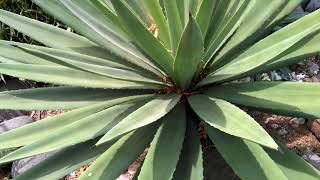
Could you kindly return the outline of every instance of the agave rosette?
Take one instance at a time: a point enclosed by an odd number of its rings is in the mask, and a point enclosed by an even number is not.
[[[315,119],[320,117],[320,85],[308,83],[270,82],[229,83],[238,79],[298,62],[305,58],[320,54],[320,11],[314,12],[274,33],[270,32],[280,21],[293,11],[302,0],[151,0],[33,0],[33,2],[77,32],[74,33],[0,9],[0,21],[44,44],[47,47],[0,40],[0,73],[16,77],[60,85],[53,87],[11,91],[0,93],[0,108],[5,109],[31,110],[64,109],[72,111],[40,121],[0,135],[0,149],[18,148],[0,159],[1,164],[44,153],[59,150],[55,154],[43,162],[15,178],[23,180],[30,179],[58,179],[82,166],[95,160],[93,164],[81,175],[80,179],[115,179],[149,146],[148,153],[137,177],[142,180],[159,179],[182,179],[199,180],[203,179],[203,168],[202,149],[197,130],[198,124],[202,122],[208,135],[226,161],[240,178],[248,180],[319,179],[319,172],[285,147],[280,147],[256,121],[236,105],[245,106],[277,114]]]

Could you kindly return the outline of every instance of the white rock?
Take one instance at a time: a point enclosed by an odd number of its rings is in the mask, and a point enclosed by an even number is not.
[[[290,72],[290,80],[296,82],[303,82],[304,79],[306,75],[299,73],[301,74],[296,74],[296,72],[292,72],[291,74]]]

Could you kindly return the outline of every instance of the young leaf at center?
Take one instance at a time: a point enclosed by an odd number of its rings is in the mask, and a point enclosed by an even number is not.
[[[202,57],[204,44],[202,34],[200,29],[197,23],[191,14],[189,17],[189,21],[182,35],[177,52],[175,59],[174,66],[174,73],[175,79],[180,87],[185,89],[189,87],[191,83],[193,77],[197,69]]]

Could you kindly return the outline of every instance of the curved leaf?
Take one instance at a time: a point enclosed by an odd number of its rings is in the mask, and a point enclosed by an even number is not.
[[[91,47],[96,45],[85,38],[76,34],[70,32],[54,26],[35,20],[25,17],[6,11],[0,9],[0,21],[12,27],[38,41],[48,46],[61,49],[68,49],[70,50],[80,48],[86,48]]]
[[[185,135],[186,125],[186,112],[182,104],[177,106],[165,116],[162,119],[163,123],[159,128],[152,142],[147,155],[145,159],[138,178],[140,180],[151,180],[149,179],[158,180],[171,180],[177,164],[178,162],[180,153],[182,149],[183,141]]]
[[[24,50],[31,53],[39,56],[43,56],[58,64],[66,65],[68,67],[77,69],[78,68],[82,69],[82,70],[105,76],[112,78],[123,80],[138,82],[153,83],[160,84],[164,84],[159,77],[155,77],[149,76],[150,72],[147,74],[120,68],[113,66],[120,66],[112,62],[108,62],[107,60],[100,61],[96,59],[86,59],[86,61],[81,61],[81,59],[74,55],[66,52],[56,50],[44,49],[36,50],[22,47]],[[121,64],[120,67],[124,67]]]
[[[233,103],[264,110],[279,114],[297,117],[295,116],[306,117],[313,119],[320,118],[320,112],[318,111],[320,103],[320,84],[308,83],[280,82],[256,82],[254,83],[228,84],[220,86],[210,88],[206,93],[208,96],[213,97],[220,98]]]
[[[122,0],[111,0],[119,18],[121,22],[128,32],[130,36],[139,47],[148,55],[152,58],[154,63],[158,65],[169,74],[172,74],[173,66],[173,58],[163,45],[151,34],[145,26],[141,23],[130,9],[126,5]]]
[[[158,30],[159,28],[160,35],[160,39],[162,40],[166,47],[170,47],[169,31],[167,22],[166,17],[165,17],[159,2],[159,0],[142,0],[146,8],[152,17],[152,18],[157,26]]]
[[[121,135],[129,132],[136,129],[140,128],[158,120],[162,117],[166,115],[171,109],[173,109],[180,99],[181,96],[176,94],[170,94],[166,95],[160,95],[135,111],[129,115],[125,118],[108,132],[97,144],[98,145],[102,144],[115,138]]]
[[[171,45],[171,49],[173,56],[175,56],[179,44],[180,38],[184,28],[182,25],[176,0],[163,0],[165,10],[168,23],[170,38]]]
[[[265,28],[265,27],[277,14],[276,12],[284,6],[287,2],[287,0],[276,0],[278,1],[270,0],[256,0],[251,10],[248,15],[241,24],[236,32],[225,45],[223,48],[215,58],[217,60],[222,59],[218,61],[223,61],[223,65],[233,59],[231,58],[245,49],[249,46],[258,41],[260,37],[255,35],[261,33],[261,29]]]
[[[159,89],[162,85],[147,83],[142,83],[129,81],[125,81],[104,76],[92,73],[79,70],[73,69],[66,67],[53,66],[39,65],[5,64],[0,64],[0,73],[12,76],[38,81],[50,83],[66,85],[75,86],[97,88],[104,88],[127,89],[138,89],[136,88],[145,89]]]
[[[187,131],[183,147],[177,167],[173,177],[174,180],[204,180],[203,173],[204,170],[203,167],[202,147],[195,123],[190,119],[188,117],[187,124]]]
[[[106,101],[127,96],[142,94],[141,92],[133,91],[110,90],[85,88],[71,87],[52,87],[48,88],[40,88],[10,91],[0,92],[0,109],[28,110],[54,110],[73,109]],[[146,94],[151,92],[144,92]]]
[[[274,149],[278,149],[278,145],[274,141],[270,135],[252,118],[247,114],[243,111],[237,107],[223,100],[211,98],[204,95],[190,96],[188,100],[191,106],[201,119],[212,126],[224,132],[234,136],[243,138],[260,144],[267,147]]]
[[[318,170],[313,167],[300,157],[296,154],[288,149],[282,145],[281,148],[284,152],[281,154],[267,149],[265,150],[274,161],[280,168],[287,177],[291,180],[302,180],[300,179],[316,180],[320,179],[320,174]]]
[[[132,162],[138,158],[138,157],[144,150],[149,144],[158,126],[157,124],[151,124],[151,125],[138,129],[124,136],[120,139],[103,154],[81,175],[79,179],[82,180],[116,179]]]
[[[211,74],[204,80],[199,84],[207,84],[212,83],[223,82],[232,80],[247,76],[249,72],[250,73],[254,73],[256,69],[265,64],[274,61],[277,56],[281,54],[286,54],[286,51],[292,47],[304,43],[303,39],[319,34],[320,30],[320,23],[318,20],[320,17],[320,11],[311,14],[297,21],[274,33],[249,48],[230,63],[215,72]]]
[[[89,26],[95,33],[87,34],[85,35],[96,43],[112,52],[121,57],[122,57],[130,62],[139,66],[156,74],[161,77],[162,75],[159,70],[137,49],[124,37],[118,35],[109,27],[100,22],[90,15],[90,13],[85,7],[87,6],[82,7],[77,5],[76,1],[70,1],[58,0],[76,16]],[[84,1],[87,2],[89,1]]]
[[[242,179],[249,180],[289,180],[283,173],[277,165],[269,156],[263,149],[263,148],[256,144],[224,133],[207,125],[206,124],[205,128],[210,138],[214,143],[221,155],[232,168],[237,175]]]
[[[190,16],[189,18],[190,18],[188,23],[182,36],[178,49],[177,55],[174,62],[174,76],[177,84],[181,87],[185,89],[189,87],[192,82],[193,77],[198,68],[200,62],[203,54],[203,40],[200,29],[194,18]]]
[[[79,120],[65,126],[55,131],[51,134],[40,139],[31,144],[25,146],[19,149],[0,159],[0,164],[1,164],[28,157],[60,149],[93,139],[104,134],[114,127],[114,126],[140,106],[142,102],[127,102],[125,103],[119,104],[106,109],[83,118]]]
[[[62,178],[66,175],[80,168],[85,165],[90,163],[96,159],[110,147],[113,144],[111,143],[98,147],[92,148],[98,139],[95,139],[63,149],[63,150],[59,151],[40,163],[36,165],[27,171],[15,177],[15,180],[37,179],[38,180],[58,179]]]
[[[72,131],[65,127],[67,127],[72,124],[80,121],[85,122],[83,119],[109,108],[128,101],[143,98],[148,98],[148,95],[144,95],[140,96],[131,96],[107,101],[99,103],[89,106],[81,108],[55,116],[47,118],[44,120],[35,122],[14,130],[10,131],[0,134],[0,149],[18,147],[31,144],[51,135],[58,134],[55,132],[60,131],[67,130]]]

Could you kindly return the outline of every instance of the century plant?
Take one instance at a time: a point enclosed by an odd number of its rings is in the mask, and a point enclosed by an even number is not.
[[[58,86],[4,92],[0,93],[0,109],[38,110],[57,109],[73,110],[60,115],[48,118],[0,135],[0,149],[18,148],[17,150],[1,158],[1,164],[51,151],[57,151],[54,155],[16,178],[21,180],[50,179],[58,179],[84,165],[93,162],[91,166],[81,175],[80,179],[93,179],[114,180],[148,147],[148,152],[137,177],[142,180],[156,179],[161,180],[178,179],[203,180],[203,155],[198,130],[198,126],[204,126],[205,131],[221,155],[241,179],[250,180],[316,180],[320,178],[318,171],[295,154],[279,144],[250,116],[241,109],[245,107],[282,115],[313,119],[320,118],[320,85],[308,83],[278,82],[258,82],[236,83],[238,79],[286,66],[318,54],[320,50],[320,11],[315,12],[271,34],[274,27],[300,4],[302,0],[85,0],[32,0],[36,4],[74,30],[75,33],[0,9],[0,21],[14,28],[41,43],[47,47],[0,40],[0,73],[25,79],[54,84]]]

